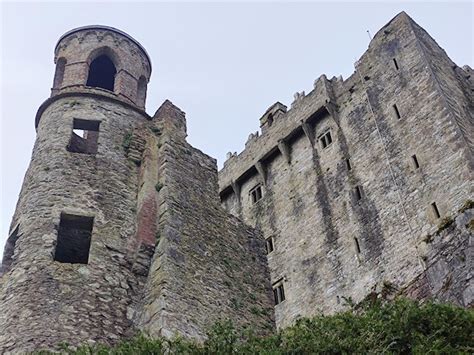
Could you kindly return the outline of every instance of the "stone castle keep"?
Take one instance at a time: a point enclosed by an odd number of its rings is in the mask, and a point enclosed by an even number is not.
[[[100,342],[113,343],[140,330],[154,336],[184,336],[204,340],[207,328],[219,319],[230,318],[238,326],[251,326],[260,334],[267,334],[304,316],[341,311],[347,299],[358,302],[375,293],[404,295],[419,299],[432,298],[472,307],[474,296],[472,231],[474,227],[473,190],[474,74],[470,66],[458,67],[421,27],[402,11],[376,34],[349,79],[318,77],[310,94],[297,93],[290,109],[277,101],[260,119],[262,133],[251,134],[241,154],[230,153],[220,173],[215,160],[187,143],[185,114],[167,99],[152,117],[145,112],[146,93],[152,65],[144,48],[129,35],[108,26],[79,27],[61,36],[55,48],[56,71],[51,96],[40,106],[35,120],[37,136],[4,251],[0,275],[0,353],[56,347],[61,342],[76,344]]]

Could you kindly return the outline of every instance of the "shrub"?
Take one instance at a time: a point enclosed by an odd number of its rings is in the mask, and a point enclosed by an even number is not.
[[[384,304],[380,300],[368,301],[356,308],[331,316],[322,315],[298,320],[296,324],[275,334],[264,337],[259,336],[250,329],[237,330],[229,320],[215,324],[208,333],[208,339],[202,344],[180,338],[169,340],[160,338],[152,339],[140,335],[130,340],[126,340],[111,348],[102,345],[81,347],[75,350],[66,349],[64,353],[77,355],[94,354],[272,354],[341,354],[345,353],[384,354],[446,354],[457,353],[472,354],[474,350],[474,311],[447,304],[441,304],[430,302],[421,305],[417,302],[401,298]]]

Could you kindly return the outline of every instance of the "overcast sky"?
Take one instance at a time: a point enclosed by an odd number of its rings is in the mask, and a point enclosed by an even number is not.
[[[7,236],[9,226],[35,139],[34,118],[39,105],[49,97],[54,73],[53,52],[56,41],[64,32],[79,26],[98,24],[111,26],[123,30],[139,41],[147,50],[152,60],[153,70],[148,88],[147,111],[151,116],[166,98],[187,113],[189,143],[216,158],[221,167],[227,151],[241,151],[249,133],[259,129],[259,118],[273,102],[280,101],[289,107],[296,91],[311,91],[313,81],[322,74],[347,77],[353,72],[353,64],[367,48],[369,40],[367,30],[373,35],[402,9],[430,33],[458,65],[473,64],[473,6],[471,2],[343,2],[217,3],[101,2],[35,2],[21,3],[16,1],[1,3],[1,132],[1,215],[0,256]]]

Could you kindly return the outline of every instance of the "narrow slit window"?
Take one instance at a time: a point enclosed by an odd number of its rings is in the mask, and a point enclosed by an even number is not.
[[[396,70],[399,70],[399,66],[397,61],[394,57],[393,60],[393,64]]]
[[[346,159],[346,163],[347,169],[349,172],[352,168],[351,164],[350,159]]]
[[[274,244],[273,237],[270,237],[266,239],[266,248],[267,254],[270,254],[274,249]]]
[[[392,106],[393,112],[395,116],[397,119],[401,119],[400,111],[399,110],[396,104],[393,104]]]
[[[354,192],[355,193],[355,197],[357,201],[362,199],[362,192],[360,186],[356,186]]]
[[[285,295],[284,288],[283,284],[282,284],[278,286],[278,290],[280,299],[280,303],[281,302],[285,300]]]
[[[279,303],[278,298],[278,292],[277,288],[275,288],[273,289],[274,301],[275,305],[277,305]]]
[[[361,251],[359,242],[358,238],[354,237],[354,240],[357,253],[360,254]]]
[[[96,121],[80,119],[73,119],[73,127],[67,150],[74,153],[92,154],[96,154],[98,149],[98,145],[99,129],[100,121]]]
[[[19,234],[19,224],[10,235],[7,240],[4,248],[4,252],[2,262],[2,264],[0,268],[0,274],[2,274],[10,269],[13,262],[14,251],[15,249],[16,243],[20,235]]]
[[[420,166],[416,155],[412,155],[411,159],[412,158],[413,167],[416,169],[418,169]]]
[[[259,201],[263,197],[261,184],[256,186],[250,192],[252,203],[254,204]]]
[[[55,261],[66,263],[73,263],[88,264],[93,224],[93,217],[87,217],[62,213],[59,226],[57,242],[54,258]]]
[[[267,121],[269,127],[271,127],[274,121],[273,114],[270,113],[268,116]]]
[[[283,283],[280,282],[280,283],[273,287],[273,292],[275,305],[277,305],[284,301],[285,299],[285,294],[284,287]]]
[[[431,204],[431,208],[436,219],[439,219],[441,216],[438,208],[435,202],[434,202]]]
[[[327,147],[332,143],[332,138],[331,133],[332,132],[328,131],[327,132],[320,136],[319,139],[321,146],[323,149]]]

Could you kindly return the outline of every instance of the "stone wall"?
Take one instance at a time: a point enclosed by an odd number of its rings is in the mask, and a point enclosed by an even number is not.
[[[347,79],[320,77],[309,94],[297,93],[289,111],[281,110],[270,125],[262,118],[262,134],[253,134],[240,154],[230,154],[219,175],[221,201],[227,210],[263,231],[265,238],[273,238],[274,250],[267,256],[273,284],[283,283],[287,299],[274,307],[277,326],[287,326],[300,316],[309,316],[319,312],[331,313],[343,309],[343,297],[361,301],[376,286],[387,282],[402,289],[425,271],[426,263],[421,254],[419,240],[435,230],[443,217],[452,216],[472,195],[472,158],[466,138],[468,118],[465,114],[473,104],[463,88],[469,85],[465,77],[431,69],[431,59],[423,48],[426,42],[433,43],[405,13],[401,13],[380,30],[356,65],[356,72]],[[437,77],[457,87],[455,100],[458,110],[447,100]],[[263,191],[263,198],[254,204],[251,191],[260,184]],[[440,63],[449,62],[448,58],[440,48],[435,53]],[[329,145],[321,139],[328,131],[332,137]]]
[[[87,26],[67,32],[58,42],[55,52],[56,71],[52,96],[41,105],[36,116],[37,137],[12,223],[0,270],[0,352],[22,352],[40,349],[54,349],[64,342],[71,344],[114,343],[141,330],[153,335],[188,336],[203,340],[209,327],[219,319],[232,319],[239,326],[253,327],[261,334],[274,329],[269,272],[267,268],[263,236],[223,210],[219,203],[216,161],[186,143],[186,124],[184,113],[166,100],[153,119],[143,111],[151,65],[145,50],[130,36],[116,29],[100,26]],[[107,55],[109,69],[117,70],[114,77],[103,78],[96,72],[97,86],[86,86],[91,61],[99,55]]]
[[[0,279],[0,353],[14,350],[18,352],[42,348],[52,348],[65,341],[74,344],[99,341],[104,342],[114,342],[128,334],[132,323],[127,316],[128,309],[137,297],[145,278],[133,271],[133,266],[127,260],[129,239],[136,233],[136,193],[138,188],[137,165],[128,159],[123,146],[124,133],[148,121],[148,115],[130,109],[118,101],[114,102],[100,96],[86,97],[72,94],[56,96],[43,111],[37,130],[37,136],[29,168],[26,174],[11,226],[11,231],[18,230],[11,264]],[[93,217],[93,225],[88,264],[54,262],[61,213]],[[77,119],[100,121],[97,154],[72,153],[66,149],[72,136],[73,121]]]
[[[159,197],[158,216],[158,231],[159,239],[146,290],[142,313],[138,322],[140,328],[153,335],[173,336],[178,334],[203,340],[207,329],[218,320],[230,319],[238,326],[254,327],[258,333],[268,333],[274,327],[271,292],[263,236],[223,210],[219,202],[217,183],[217,170],[216,161],[188,144],[185,140],[186,133],[184,114],[167,100],[152,118],[161,131],[160,139],[156,147],[159,165],[155,182]]]
[[[90,89],[62,93],[48,100],[39,110],[37,138],[11,227],[12,233],[5,249],[0,281],[0,352],[54,348],[64,341],[73,344],[114,343],[141,330],[151,334],[171,337],[181,335],[203,340],[209,327],[219,320],[232,319],[236,325],[255,328],[258,333],[267,333],[274,328],[271,287],[262,235],[225,211],[219,204],[216,161],[186,143],[186,125],[184,114],[167,100],[152,120],[148,115],[120,100]],[[82,263],[60,262],[56,259],[61,217],[65,214],[93,218],[90,250],[82,253],[89,259]],[[98,131],[89,131],[82,137],[73,132],[73,121],[78,119],[86,128],[99,127]],[[99,137],[90,147],[86,140]],[[73,249],[72,257],[78,255],[78,249]],[[68,242],[75,248],[76,239]],[[75,239],[83,234],[75,232]]]
[[[453,217],[445,219],[436,232],[425,236],[420,242],[420,251],[426,266],[425,270],[407,286],[398,292],[412,298],[421,299],[434,298],[443,302],[449,302],[466,307],[472,306],[474,299],[474,285],[472,281],[474,273],[474,242],[473,238],[474,224],[474,214],[473,203],[470,202]]]

